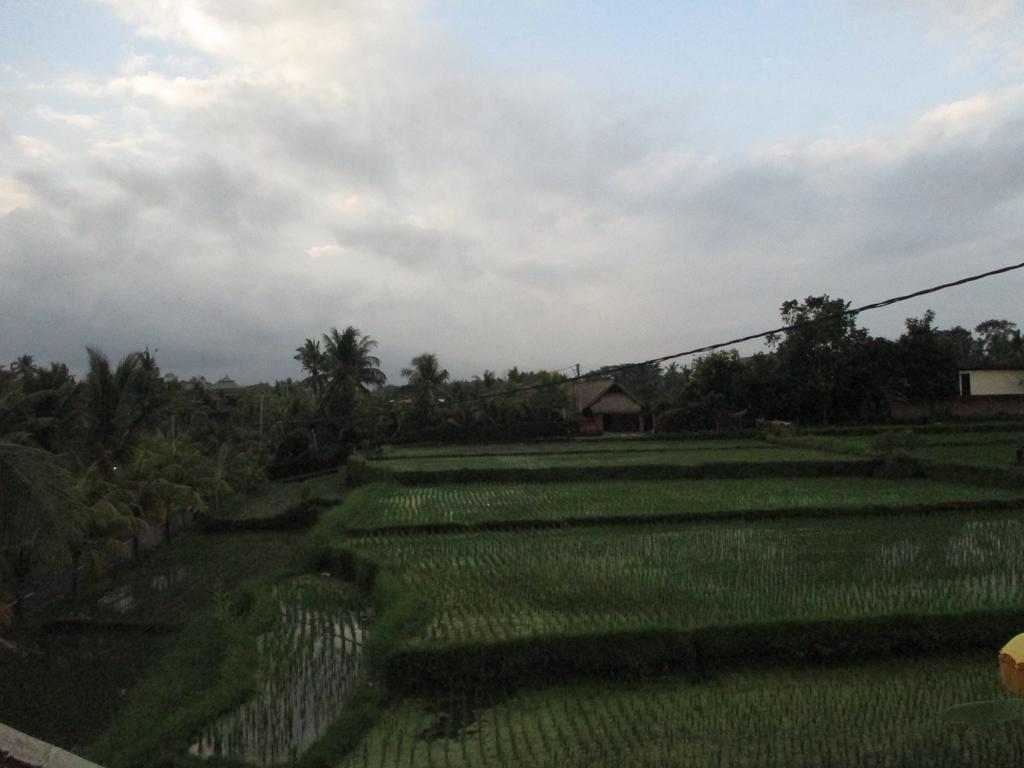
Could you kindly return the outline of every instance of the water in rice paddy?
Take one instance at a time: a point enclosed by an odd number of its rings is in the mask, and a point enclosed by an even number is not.
[[[348,696],[360,679],[364,661],[363,651],[369,614],[367,610],[341,610],[318,602],[309,592],[329,588],[328,577],[319,585],[306,577],[299,583],[290,583],[278,588],[280,619],[275,630],[260,638],[259,649],[262,666],[262,681],[254,698],[211,724],[189,748],[189,753],[199,758],[226,757],[264,766],[292,762],[307,749],[338,716]]]

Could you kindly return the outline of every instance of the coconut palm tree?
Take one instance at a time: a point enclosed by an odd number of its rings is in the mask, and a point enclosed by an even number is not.
[[[349,325],[344,331],[339,332],[337,328],[332,328],[323,335],[323,354],[322,361],[328,390],[336,392],[341,390],[369,392],[371,387],[378,387],[386,384],[386,376],[380,369],[380,360],[372,353],[378,343],[370,337],[362,335],[359,330]]]
[[[410,421],[415,428],[425,428],[437,423],[439,396],[444,392],[444,385],[450,380],[448,371],[440,367],[437,356],[432,353],[425,353],[412,358],[410,367],[402,369],[401,374],[407,378],[414,392],[414,406]]]
[[[449,374],[447,370],[441,368],[436,354],[430,353],[425,353],[411,359],[410,367],[402,369],[401,374],[407,378],[412,386],[430,402],[436,402],[437,395],[441,392],[443,387],[449,380]]]
[[[320,400],[320,411],[333,421],[339,433],[351,428],[359,396],[368,393],[372,387],[379,387],[386,383],[386,377],[380,368],[380,360],[372,353],[378,343],[370,337],[362,335],[359,330],[349,325],[343,332],[334,327],[322,336],[323,345],[322,368],[325,384]]]
[[[26,578],[40,560],[60,558],[64,544],[71,536],[68,512],[76,506],[70,491],[70,474],[57,461],[54,455],[41,449],[0,439],[0,573],[10,576],[14,585],[14,617],[21,618],[23,611],[23,597]]]
[[[84,384],[89,441],[95,451],[119,457],[124,454],[143,427],[151,422],[166,402],[158,369],[154,357],[147,351],[130,353],[113,368],[103,352],[88,347],[89,369]]]
[[[127,546],[122,537],[132,532],[132,516],[108,498],[90,505],[76,505],[70,516],[71,535],[66,544],[72,565],[71,596],[72,601],[77,600],[80,581],[80,573],[83,569],[87,572],[100,572],[107,564],[122,560]]]
[[[302,346],[296,348],[294,359],[299,362],[303,370],[308,371],[310,375],[305,381],[318,394],[322,392],[325,382],[323,374],[324,364],[324,355],[319,341],[307,338]]]

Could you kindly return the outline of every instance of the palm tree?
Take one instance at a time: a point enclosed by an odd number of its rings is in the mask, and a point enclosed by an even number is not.
[[[386,376],[380,369],[380,360],[372,354],[378,343],[369,336],[361,335],[359,330],[349,325],[344,331],[339,332],[337,328],[332,328],[322,336],[324,348],[322,361],[328,381],[328,389],[335,391],[344,390],[369,392],[371,386],[378,387],[386,384]]]
[[[200,510],[207,506],[199,489],[207,485],[205,475],[216,473],[226,474],[228,467],[229,449],[223,444],[216,460],[212,465],[199,443],[186,439],[173,442],[158,430],[145,438],[132,453],[125,483],[134,492],[141,512],[149,520],[163,525],[165,540],[170,541],[173,518],[189,509]],[[209,485],[209,490],[218,494],[232,491],[223,478],[218,476],[220,482]]]
[[[409,384],[415,392],[414,409],[411,418],[412,424],[418,428],[425,428],[435,421],[440,393],[449,379],[448,371],[440,367],[437,356],[432,353],[425,353],[411,359],[410,367],[402,369],[401,374],[409,379]]]
[[[70,492],[70,474],[56,460],[54,455],[44,450],[4,440],[0,437],[0,573],[7,572],[14,578],[14,617],[22,617],[25,579],[40,559],[57,559],[70,535],[68,512],[76,507]]]
[[[319,341],[307,338],[302,346],[296,348],[295,360],[299,361],[303,370],[308,371],[310,375],[305,381],[318,394],[322,391],[324,384],[323,372],[324,366],[324,355],[321,349]]]
[[[121,538],[132,529],[131,517],[109,499],[89,505],[80,505],[75,508],[70,519],[72,533],[67,545],[72,567],[71,600],[77,600],[80,580],[80,571],[84,568],[88,572],[100,572],[106,564],[122,559],[126,544]]]
[[[31,377],[36,368],[34,364],[34,359],[32,355],[25,354],[20,356],[10,364],[10,370],[13,375],[23,381]]]
[[[89,369],[84,385],[85,398],[88,405],[89,441],[97,451],[119,456],[124,454],[142,427],[152,420],[165,403],[159,371],[154,358],[148,351],[130,353],[113,368],[105,355],[97,349],[88,347]]]
[[[441,368],[436,354],[430,353],[425,353],[411,359],[410,368],[403,368],[401,374],[406,377],[411,385],[431,403],[436,402],[437,393],[449,379],[449,374],[447,370]]]

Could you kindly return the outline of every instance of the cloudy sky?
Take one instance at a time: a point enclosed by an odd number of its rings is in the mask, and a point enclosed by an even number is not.
[[[557,369],[579,362],[584,368],[651,357],[773,326],[782,300],[826,292],[860,304],[1024,259],[1024,4],[1014,0],[622,2],[578,0],[0,0],[0,363],[25,353],[83,368],[87,343],[116,356],[148,345],[166,371],[252,381],[299,375],[293,348],[331,326],[354,325],[377,339],[386,371],[394,378],[413,355],[430,350],[457,376],[510,367]],[[934,307],[942,327],[1004,317],[1021,322],[1022,275],[1013,274],[864,316],[873,332],[898,336],[904,318]]]

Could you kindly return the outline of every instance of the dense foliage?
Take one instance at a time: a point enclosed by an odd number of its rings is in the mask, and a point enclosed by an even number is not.
[[[162,375],[154,357],[148,350],[129,354],[115,365],[98,349],[89,348],[87,374],[78,381],[64,364],[36,365],[30,356],[22,356],[7,369],[0,368],[0,623],[22,614],[26,580],[41,569],[70,566],[70,595],[76,594],[81,572],[100,569],[121,558],[125,549],[137,556],[140,530],[160,525],[169,539],[174,521],[186,514],[217,509],[228,495],[260,482],[263,459],[258,429],[249,426],[244,392],[230,402],[196,381],[185,384]]]

